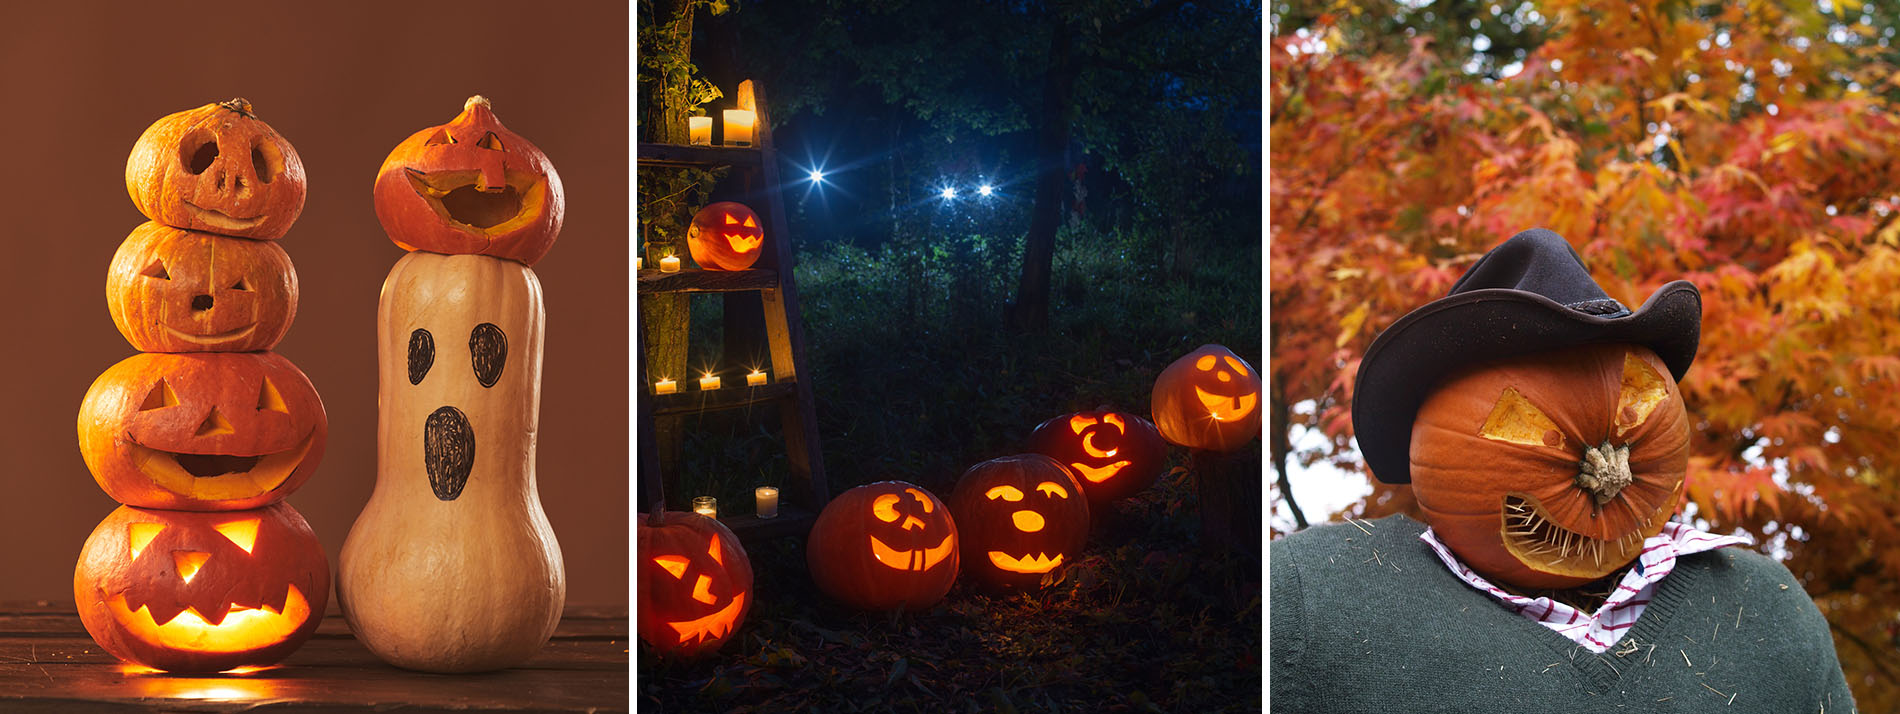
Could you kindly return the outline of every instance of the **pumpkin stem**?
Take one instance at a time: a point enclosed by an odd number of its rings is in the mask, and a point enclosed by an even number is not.
[[[1614,446],[1606,440],[1602,445],[1587,448],[1579,465],[1580,473],[1574,478],[1577,486],[1590,493],[1598,510],[1612,499],[1625,487],[1633,482],[1633,474],[1629,462],[1629,449],[1627,445]]]
[[[256,118],[251,103],[247,100],[241,97],[237,97],[227,101],[219,102],[218,105],[225,109],[239,113],[249,118]]]
[[[489,99],[482,95],[473,95],[465,101],[464,112],[476,105],[480,105],[488,108],[492,110],[492,105]]]

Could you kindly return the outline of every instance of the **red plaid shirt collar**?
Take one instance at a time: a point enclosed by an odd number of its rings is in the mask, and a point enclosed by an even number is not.
[[[1617,642],[1641,614],[1650,600],[1656,584],[1673,571],[1676,557],[1732,545],[1746,545],[1750,541],[1743,536],[1710,534],[1671,520],[1660,533],[1646,540],[1636,566],[1626,571],[1616,588],[1596,612],[1586,613],[1546,597],[1531,598],[1513,594],[1496,587],[1462,563],[1435,535],[1429,527],[1420,535],[1452,573],[1471,586],[1489,594],[1517,613],[1562,635],[1594,653],[1604,652]]]

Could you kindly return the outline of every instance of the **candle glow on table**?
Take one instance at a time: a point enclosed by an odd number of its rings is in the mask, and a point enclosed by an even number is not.
[[[701,390],[715,390],[720,388],[721,384],[721,378],[717,376],[708,374],[702,377],[699,381],[699,386]]]
[[[756,113],[750,110],[738,109],[723,110],[723,119],[724,127],[723,144],[729,146],[750,146],[753,142],[753,136],[756,123]]]
[[[655,394],[669,394],[676,393],[678,388],[676,380],[666,379],[663,378],[655,383],[654,388]]]
[[[681,268],[681,262],[677,256],[666,256],[660,260],[661,272],[678,272]]]
[[[697,146],[711,146],[711,140],[712,118],[708,116],[689,117],[689,144]]]
[[[756,370],[746,375],[747,386],[763,386],[766,382],[766,375],[761,371]]]
[[[695,513],[708,517],[717,518],[717,513],[716,498],[711,496],[701,496],[693,498],[693,509]]]
[[[776,487],[763,486],[755,488],[756,510],[756,517],[763,519],[775,518],[777,514],[779,491]]]

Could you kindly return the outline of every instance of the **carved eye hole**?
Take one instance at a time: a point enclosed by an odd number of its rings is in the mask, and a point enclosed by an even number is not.
[[[1669,398],[1667,385],[1649,364],[1632,353],[1625,353],[1619,395],[1614,418],[1615,434],[1619,437],[1645,422],[1658,406]]]
[[[506,336],[500,328],[491,323],[482,323],[474,328],[470,335],[469,345],[474,372],[483,388],[492,388],[498,381],[504,369],[507,356],[507,345]]]
[[[922,507],[923,511],[927,514],[932,512],[933,506],[930,499],[922,492],[916,489],[908,488],[904,490],[915,498]]]
[[[689,562],[686,557],[668,555],[655,557],[653,560],[676,579],[683,578],[684,574]]]
[[[874,499],[872,506],[872,511],[875,517],[882,521],[889,522],[895,522],[901,515],[896,511],[895,506],[902,498],[896,494],[881,494]]]
[[[140,272],[140,275],[149,278],[169,281],[171,278],[162,259],[155,259],[145,269]]]
[[[1110,413],[1103,418],[1104,422],[1110,425],[1115,426],[1118,432],[1125,433],[1127,431],[1125,423],[1118,414]]]
[[[1233,357],[1229,356],[1223,356],[1222,359],[1235,373],[1243,375],[1248,373],[1248,369],[1244,363]]]
[[[162,377],[147,394],[138,411],[146,411],[174,406],[180,403],[176,393]]]
[[[128,541],[131,557],[134,561],[166,527],[162,523],[133,523],[128,526]]]
[[[726,225],[734,225],[740,222],[730,214],[724,214],[724,221]]]
[[[717,564],[723,565],[722,551],[722,547],[718,538],[714,536],[709,543],[708,554],[713,560]]]
[[[213,164],[219,155],[219,150],[215,138],[207,132],[201,130],[190,135],[179,144],[180,154],[180,163],[193,175],[200,175]]]
[[[252,291],[246,278],[240,278],[229,288],[233,290],[244,291]]]
[[[261,411],[273,411],[288,414],[289,410],[284,398],[267,376],[262,382],[257,409]]]
[[[428,373],[433,363],[435,351],[432,335],[427,330],[418,328],[412,332],[408,347],[408,378],[412,385],[418,385]]]
[[[1069,426],[1074,434],[1079,435],[1086,428],[1097,423],[1097,419],[1084,415],[1078,414],[1071,417],[1069,421]]]
[[[280,149],[273,143],[266,140],[266,137],[260,136],[255,139],[251,151],[251,160],[254,172],[258,180],[263,183],[268,184],[282,172],[283,161]]]
[[[457,143],[450,133],[445,129],[439,129],[425,141],[425,146],[445,145]]]
[[[492,132],[488,132],[478,143],[479,147],[490,150],[501,151],[506,149],[497,135]]]
[[[247,553],[252,553],[260,524],[260,519],[249,519],[216,525],[214,529]]]
[[[1024,498],[1024,493],[1015,487],[1007,485],[1002,485],[990,488],[985,494],[986,499],[991,500],[1001,499],[1009,502],[1019,501]]]
[[[1054,497],[1065,499],[1069,497],[1067,490],[1058,484],[1046,481],[1041,483],[1037,487],[1037,491],[1042,492]]]
[[[747,216],[743,222],[743,226],[749,228],[756,228],[757,226],[756,221],[754,216]]]
[[[1204,355],[1197,359],[1195,366],[1198,371],[1209,371],[1213,370],[1217,362],[1217,356],[1213,355]]]
[[[1506,387],[1480,429],[1480,436],[1493,440],[1525,445],[1559,447],[1564,446],[1564,438],[1554,421],[1512,387]]]

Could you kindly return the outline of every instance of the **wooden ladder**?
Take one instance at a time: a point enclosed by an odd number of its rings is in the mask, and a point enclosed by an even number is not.
[[[779,515],[769,520],[756,517],[752,501],[719,504],[720,520],[744,540],[752,541],[807,533],[829,497],[816,427],[814,401],[808,377],[797,370],[806,360],[801,314],[793,276],[794,259],[783,207],[777,160],[768,116],[751,80],[744,81],[738,91],[738,107],[755,111],[754,143],[751,147],[699,146],[641,143],[637,148],[638,166],[710,169],[729,166],[743,187],[744,203],[757,214],[768,231],[756,268],[740,271],[685,269],[667,274],[648,264],[637,272],[638,295],[718,293],[726,296],[726,328],[733,329],[735,310],[762,310],[771,366],[768,383],[757,387],[746,386],[744,374],[724,374],[720,390],[702,391],[693,375],[652,375],[646,370],[644,334],[637,341],[638,374],[643,376],[635,399],[642,441],[654,444],[654,418],[778,404],[791,479],[780,487]],[[665,483],[656,449],[650,446],[639,453],[639,502],[644,510],[663,500]],[[677,393],[654,394],[654,382],[662,376],[678,380]]]

